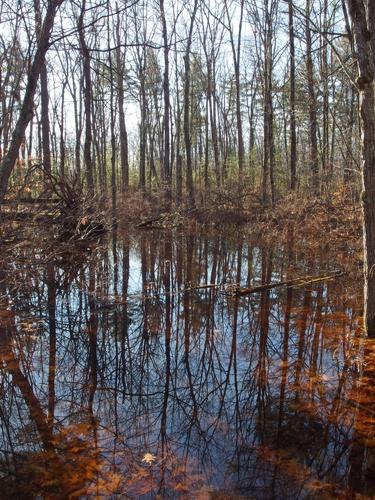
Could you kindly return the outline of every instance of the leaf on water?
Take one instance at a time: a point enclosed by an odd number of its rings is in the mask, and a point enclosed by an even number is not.
[[[141,461],[147,463],[149,465],[150,465],[156,460],[156,456],[150,453],[146,453]]]
[[[175,486],[174,489],[177,491],[181,491],[186,492],[188,491],[188,487],[184,484],[182,482],[178,482]]]
[[[7,309],[3,310],[0,310],[0,319],[4,319],[14,317],[15,315],[14,311]]]

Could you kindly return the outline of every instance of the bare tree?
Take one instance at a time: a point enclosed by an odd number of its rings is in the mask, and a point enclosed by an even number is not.
[[[84,20],[86,13],[86,0],[82,0],[81,8],[77,26],[78,30],[80,48],[83,60],[84,97],[85,123],[85,132],[84,155],[85,166],[86,170],[87,184],[89,190],[93,191],[94,187],[93,165],[91,148],[92,148],[92,98],[92,87],[90,61],[91,60],[89,48],[86,42],[84,24]]]
[[[194,0],[193,10],[191,11],[190,24],[186,49],[184,58],[185,68],[184,93],[184,134],[186,157],[186,175],[189,204],[191,206],[195,206],[194,195],[194,188],[192,170],[191,145],[190,128],[190,55],[194,23],[198,7],[198,0]]]
[[[163,169],[162,169],[166,201],[167,205],[169,205],[171,198],[171,180],[170,157],[170,96],[169,73],[169,54],[170,50],[169,46],[167,26],[164,3],[164,0],[159,0],[159,5],[162,27],[163,52],[164,56],[163,90],[164,102],[164,110],[163,129],[164,133],[163,162]]]
[[[296,177],[297,155],[296,125],[296,86],[295,53],[295,44],[294,21],[293,0],[291,0],[288,5],[289,27],[289,38],[290,60],[290,137],[290,189],[293,190],[296,188]]]
[[[38,39],[36,51],[27,78],[27,84],[19,116],[13,132],[11,142],[8,151],[4,156],[0,165],[0,204],[2,203],[7,190],[9,178],[16,162],[22,141],[27,127],[33,115],[34,98],[40,73],[45,62],[45,57],[47,52],[56,14],[64,0],[49,0],[47,9]]]

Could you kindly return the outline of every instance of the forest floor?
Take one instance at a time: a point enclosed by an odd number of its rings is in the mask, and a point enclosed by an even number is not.
[[[327,248],[334,251],[341,270],[360,276],[362,269],[362,238],[360,202],[353,199],[350,193],[341,190],[323,198],[304,196],[300,193],[286,196],[278,200],[274,207],[264,208],[256,195],[248,192],[240,205],[235,195],[219,193],[197,197],[195,208],[178,207],[172,204],[169,210],[164,210],[160,203],[160,192],[146,197],[137,191],[127,195],[126,199],[118,199],[116,213],[112,212],[110,201],[97,205],[96,209],[83,207],[76,211],[74,217],[70,217],[66,206],[62,216],[56,204],[52,210],[48,207],[43,209],[32,204],[17,212],[18,220],[14,222],[3,220],[0,227],[0,246],[9,250],[14,246],[25,245],[27,240],[30,245],[38,244],[42,250],[47,248],[46,255],[56,253],[66,252],[69,245],[73,242],[75,247],[70,249],[73,254],[79,245],[85,247],[88,239],[95,245],[95,240],[102,231],[96,231],[99,222],[99,228],[104,227],[107,220],[107,229],[111,229],[115,220],[121,231],[133,232],[140,230],[171,230],[189,232],[203,231],[208,234],[242,235],[248,239],[255,241],[262,246],[284,246],[292,241],[294,249],[307,255],[312,255]],[[0,216],[9,216],[9,207],[4,207]],[[68,226],[71,232],[65,231]]]
[[[346,271],[362,272],[362,234],[360,201],[344,190],[339,190],[331,195],[321,198],[309,196],[301,196],[301,193],[286,196],[277,201],[274,207],[263,208],[258,197],[250,193],[244,198],[244,202],[240,205],[234,196],[219,194],[201,198],[193,209],[173,207],[168,211],[163,211],[158,202],[159,197],[145,199],[135,193],[119,206],[119,221],[124,223],[124,228],[157,229],[174,229],[194,232],[198,226],[203,227],[206,232],[237,234],[241,232],[249,238],[265,246],[272,245],[286,245],[292,238],[294,247],[307,253],[312,253],[327,246],[335,251],[337,259]]]

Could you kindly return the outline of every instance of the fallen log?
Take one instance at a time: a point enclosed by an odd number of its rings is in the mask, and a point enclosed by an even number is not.
[[[174,215],[175,216],[181,216],[190,215],[195,213],[199,210],[198,209],[197,207],[191,207],[184,210],[181,210],[174,213],[172,212],[163,213],[153,218],[148,219],[141,222],[135,227],[140,228],[146,228],[150,226],[152,227],[153,224],[163,222],[167,220]]]
[[[0,222],[10,221],[21,222],[25,221],[42,222],[46,222],[55,224],[61,222],[61,217],[54,214],[35,214],[27,212],[0,212]]]
[[[165,216],[161,215],[160,216],[143,221],[137,225],[137,228],[143,228],[148,226],[156,222],[158,222],[163,219],[163,217]]]
[[[328,281],[337,278],[346,274],[345,272],[341,271],[335,271],[337,272],[328,275],[308,276],[301,277],[289,280],[273,283],[262,284],[251,288],[235,287],[232,289],[228,287],[225,291],[228,295],[241,296],[259,292],[266,291],[271,289],[285,286],[286,287],[296,287],[303,286],[324,281]]]
[[[43,204],[47,205],[51,204],[53,205],[58,203],[62,200],[60,200],[56,198],[17,198],[13,199],[4,199],[2,203],[4,205],[8,205],[29,204]]]

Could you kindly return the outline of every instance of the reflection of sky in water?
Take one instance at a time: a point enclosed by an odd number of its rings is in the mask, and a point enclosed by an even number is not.
[[[88,401],[93,395],[93,412],[98,421],[101,452],[108,461],[126,469],[123,454],[149,451],[159,456],[163,444],[180,460],[186,459],[190,472],[200,473],[212,486],[256,492],[261,499],[272,491],[275,498],[304,497],[293,474],[277,466],[264,451],[270,448],[283,450],[312,471],[312,476],[325,469],[331,481],[344,482],[351,466],[348,443],[353,436],[354,409],[345,405],[345,399],[356,380],[355,371],[343,370],[344,358],[351,347],[356,319],[351,307],[342,312],[335,342],[325,324],[333,326],[340,284],[320,284],[287,292],[284,287],[239,298],[227,297],[217,289],[199,289],[183,294],[188,265],[193,284],[209,284],[214,275],[216,284],[235,283],[238,275],[243,286],[257,285],[269,278],[274,282],[285,280],[292,264],[288,250],[265,251],[242,242],[191,240],[189,248],[184,238],[168,247],[168,240],[145,234],[143,240],[131,239],[128,267],[122,240],[118,244],[116,265],[112,249],[102,258],[77,270],[64,286],[56,289],[56,341],[57,353],[54,414],[57,428],[79,421],[88,413]],[[26,315],[25,302],[33,316],[44,320],[44,332],[33,335],[31,340],[19,329],[17,349],[23,368],[43,408],[47,409],[49,390],[49,317],[45,269],[33,270],[34,286],[30,297],[18,297],[17,306]],[[29,420],[27,409],[19,393],[14,396],[22,410],[22,418],[11,398],[4,402],[12,422],[12,445],[15,450],[29,449],[30,443],[17,439],[18,429]],[[169,268],[166,253],[171,252],[170,280],[171,296],[166,296],[163,281]],[[166,343],[166,307],[171,309],[170,344]],[[126,297],[122,296],[124,270],[129,267]],[[144,299],[141,292],[150,281],[149,297]],[[310,271],[305,263],[298,264],[310,274],[316,271],[312,262]],[[64,283],[64,272],[59,268],[57,283]],[[241,255],[241,271],[237,273],[238,255]],[[5,370],[1,376],[4,384],[9,378]],[[151,256],[155,265],[150,268]]]

